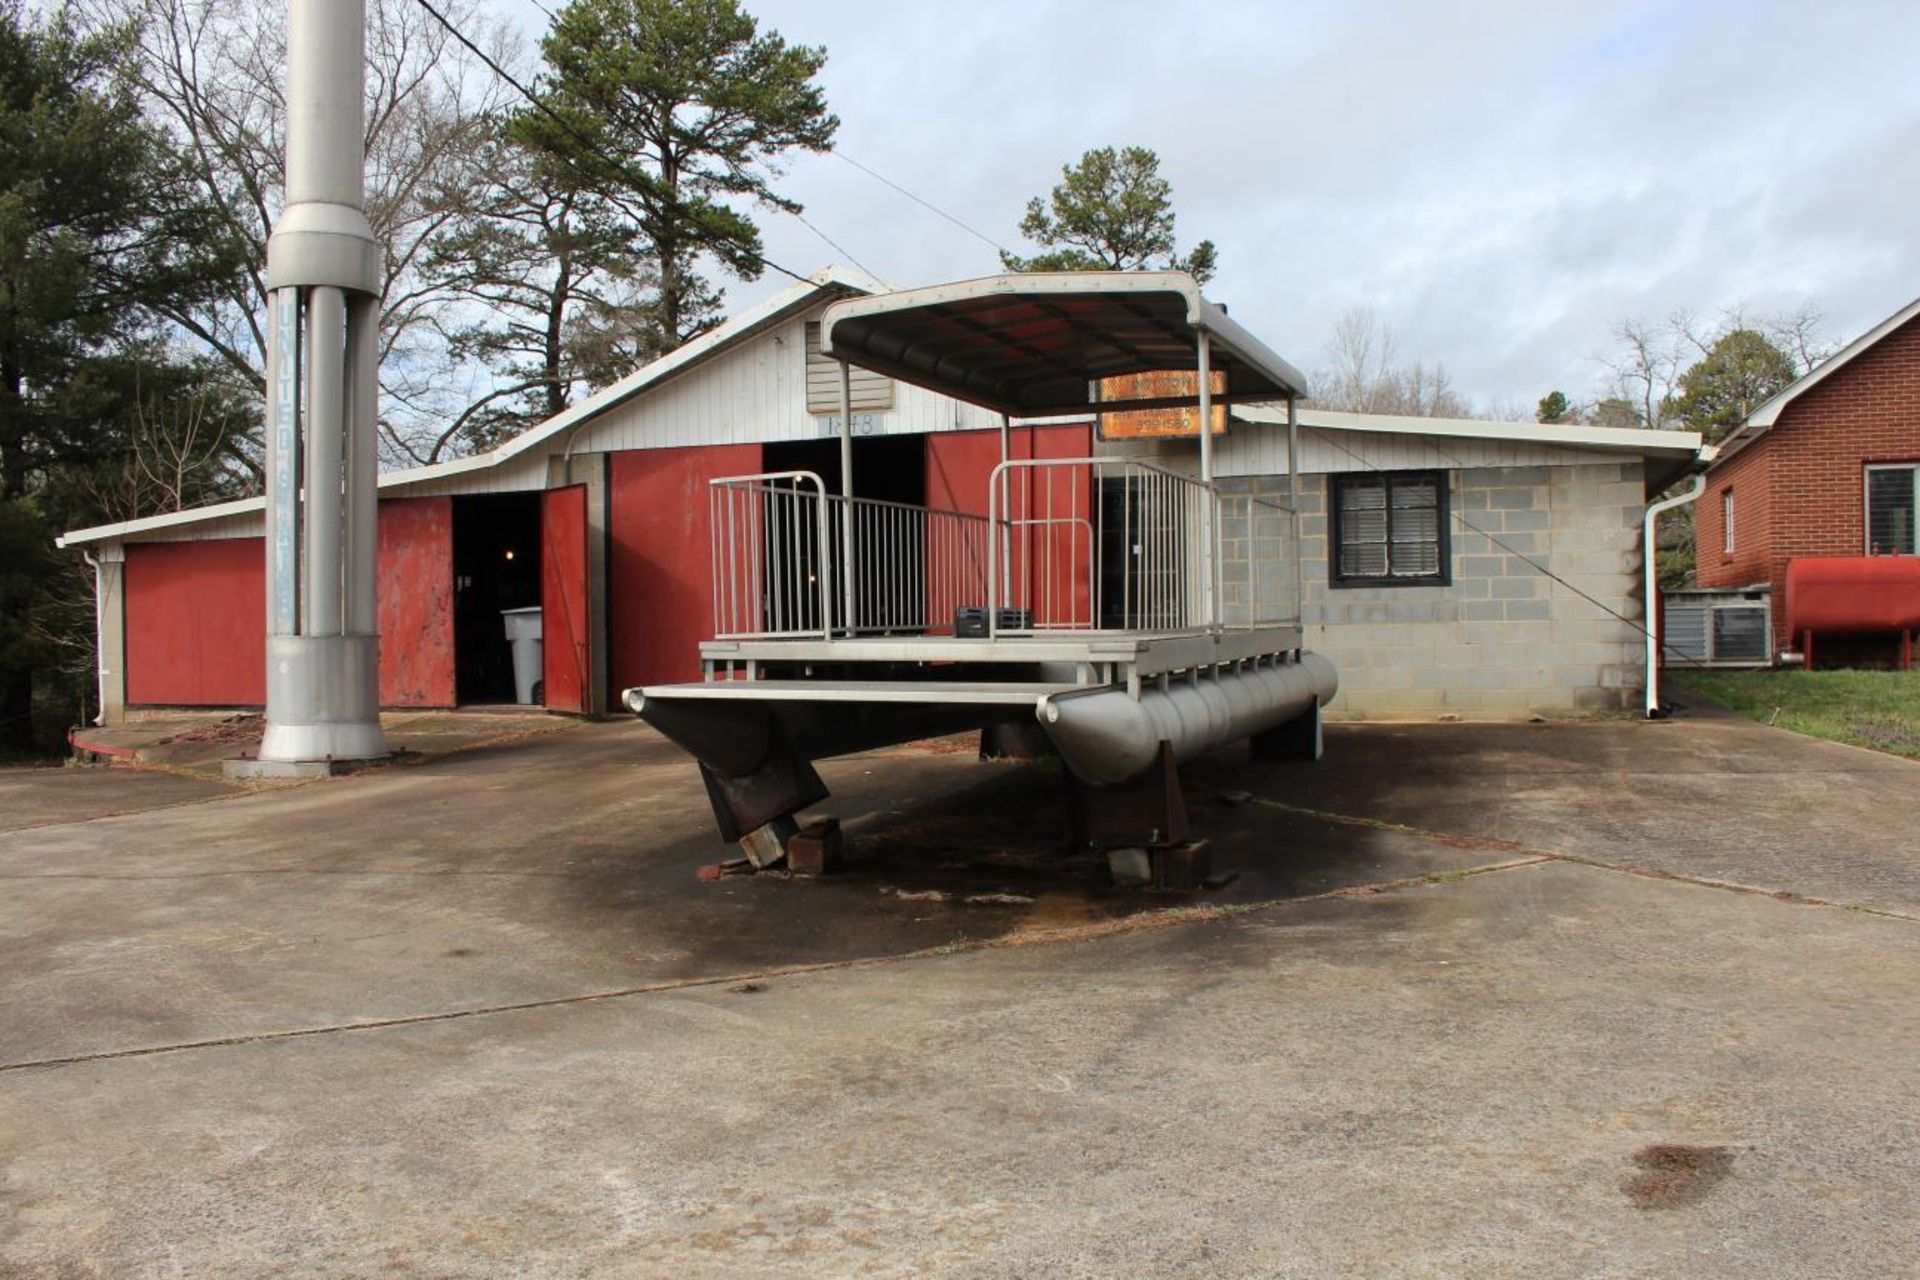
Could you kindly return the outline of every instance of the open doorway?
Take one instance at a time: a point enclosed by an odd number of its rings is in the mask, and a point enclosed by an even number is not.
[[[853,530],[855,630],[867,633],[918,632],[926,627],[926,520],[903,508],[924,509],[927,493],[925,436],[918,435],[860,437],[852,441],[854,496],[860,500]],[[762,448],[765,471],[809,471],[818,475],[828,496],[841,492],[840,444],[837,438],[768,443]],[[813,532],[803,528],[792,534],[770,525],[769,539],[792,539],[793,545],[767,546],[769,563],[796,557],[810,572],[820,557]],[[844,514],[836,502],[829,511],[829,538],[837,548]],[[805,629],[820,625],[816,610],[803,600],[798,624]],[[883,508],[869,503],[898,504]]]
[[[855,497],[923,506],[926,499],[925,437],[920,435],[858,437],[852,441]],[[818,474],[828,494],[840,493],[840,445],[837,438],[765,443],[763,447],[763,468],[768,471],[802,470]]]
[[[466,495],[453,498],[452,523],[455,595],[456,700],[461,704],[505,704],[517,701],[513,664],[503,611],[542,605],[540,493],[531,492],[496,495]]]

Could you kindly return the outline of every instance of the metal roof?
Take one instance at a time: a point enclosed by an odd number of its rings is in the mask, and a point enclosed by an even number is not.
[[[1005,414],[1026,417],[1087,411],[1095,406],[1091,384],[1116,375],[1197,368],[1200,333],[1211,337],[1211,367],[1226,380],[1216,402],[1281,399],[1306,393],[1306,377],[1202,296],[1195,278],[1183,272],[1102,272],[1011,274],[845,300],[828,307],[822,322],[822,349],[827,355]],[[1188,396],[1098,401],[1101,410],[1191,405]]]
[[[398,489],[492,468],[575,430],[592,419],[748,339],[779,322],[816,305],[821,296],[883,290],[888,286],[866,273],[831,265],[645,366],[487,452],[443,462],[383,473],[378,480],[379,490]],[[55,539],[60,548],[118,539],[151,531],[263,511],[264,498],[253,497],[137,519],[72,530]]]
[[[1305,428],[1542,444],[1565,448],[1601,450],[1692,459],[1700,456],[1703,438],[1699,433],[1666,429],[1623,428],[1569,424],[1404,416],[1325,410],[1304,403],[1298,410],[1298,422]],[[1282,425],[1288,420],[1284,408],[1245,406],[1234,409],[1233,417],[1251,424]]]
[[[1517,444],[1531,444],[1579,450],[1617,452],[1645,459],[1644,481],[1647,492],[1656,493],[1707,461],[1701,434],[1665,429],[1633,429],[1570,424],[1414,417],[1330,411],[1303,404],[1298,411],[1298,423],[1304,430],[1387,434]],[[1285,409],[1243,405],[1232,412],[1237,421],[1256,426],[1278,426],[1288,421]]]

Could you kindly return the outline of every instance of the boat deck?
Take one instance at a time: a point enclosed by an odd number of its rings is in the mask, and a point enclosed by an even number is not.
[[[1261,627],[1157,632],[1093,631],[1003,634],[991,637],[958,637],[950,635],[888,635],[703,641],[699,650],[709,681],[723,683],[741,674],[758,681],[766,664],[839,665],[881,664],[896,668],[905,665],[945,666],[953,664],[1076,668],[1071,687],[1199,669],[1296,651],[1302,647],[1302,629],[1295,624]]]

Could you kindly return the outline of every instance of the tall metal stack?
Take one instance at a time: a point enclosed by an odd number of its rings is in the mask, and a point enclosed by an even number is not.
[[[290,0],[285,208],[269,239],[267,273],[269,320],[267,434],[267,700],[261,762],[298,766],[384,757],[388,753],[378,716],[376,369],[382,254],[364,212],[364,0]]]

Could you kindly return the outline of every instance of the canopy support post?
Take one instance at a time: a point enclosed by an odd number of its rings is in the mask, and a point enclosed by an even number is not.
[[[1295,580],[1294,621],[1304,629],[1304,587],[1300,504],[1301,496],[1298,444],[1298,426],[1297,395],[1287,395],[1287,435],[1291,553]],[[1306,643],[1302,629],[1302,647]]]
[[[1000,533],[998,529],[990,529],[990,547],[996,540],[999,545],[997,560],[999,577],[1002,582],[1011,583],[1011,556],[1010,539]],[[1011,438],[1010,415],[1002,411],[1000,415],[1000,460],[1003,465],[1011,460]],[[996,634],[998,619],[995,591],[989,590],[989,635]],[[989,483],[999,485],[1004,498],[1007,477],[1010,473],[1002,469]],[[1009,517],[1008,504],[1003,501],[1001,515],[1003,521]]]
[[[1212,440],[1211,339],[1205,328],[1196,332],[1197,374],[1200,452],[1202,573],[1202,612],[1204,621],[1209,630],[1218,630],[1219,560],[1216,495],[1214,489]]]
[[[843,628],[848,636],[854,633],[856,588],[854,573],[854,483],[852,441],[852,420],[851,366],[846,360],[840,360],[840,448],[842,508],[841,517],[840,550],[842,568]]]

